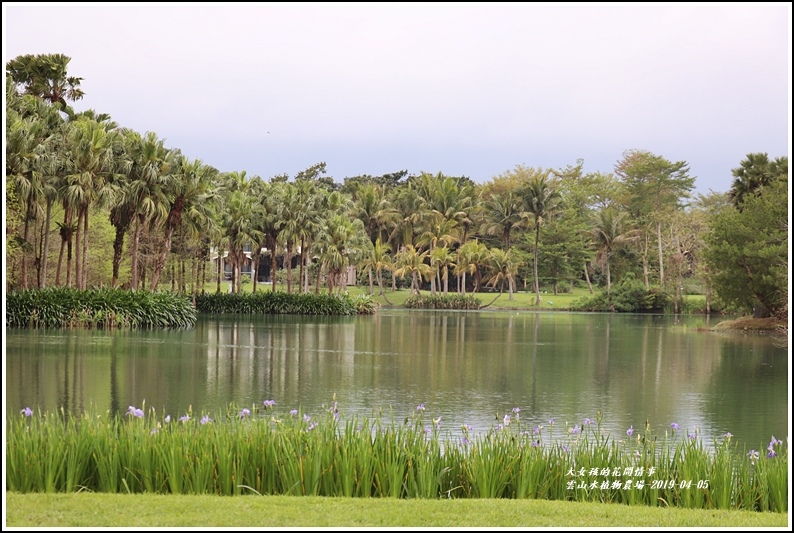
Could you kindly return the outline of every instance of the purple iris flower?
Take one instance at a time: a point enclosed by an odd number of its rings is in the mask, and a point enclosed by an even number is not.
[[[680,427],[676,422],[672,422],[674,423],[671,423],[671,428],[675,431],[681,428]]]
[[[32,412],[31,408],[27,407],[22,410],[21,409],[21,414],[23,414],[27,417],[28,417],[32,416]]]
[[[213,422],[213,420],[207,415],[205,415],[205,416],[201,418],[200,422],[202,425]]]
[[[246,408],[244,408],[240,411],[239,416],[242,418],[246,418],[244,417],[250,416],[250,410]]]
[[[424,403],[420,403],[416,408],[417,411],[424,411],[425,409],[425,405]]]
[[[631,437],[633,433],[634,429],[632,424],[629,429],[626,432],[627,436]]]
[[[298,410],[297,409],[293,409],[288,413],[292,416],[297,416],[298,412]]]
[[[275,405],[275,401],[273,400],[265,400],[263,403],[264,407],[267,408],[271,407]]]

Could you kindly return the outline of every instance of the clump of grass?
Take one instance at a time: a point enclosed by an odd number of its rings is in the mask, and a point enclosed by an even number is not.
[[[216,314],[287,314],[310,315],[343,315],[372,314],[376,312],[378,305],[369,295],[361,295],[351,296],[347,294],[338,295],[303,293],[298,294],[282,292],[262,291],[263,292],[234,294],[224,293],[208,293],[195,296],[196,309],[201,313]]]
[[[400,422],[377,413],[372,418],[342,418],[336,401],[318,414],[277,410],[274,401],[243,408],[231,405],[217,413],[193,413],[191,407],[181,416],[130,406],[125,414],[87,412],[79,416],[63,412],[43,413],[27,408],[7,419],[6,488],[17,493],[96,491],[100,492],[238,495],[242,494],[398,498],[522,498],[599,502],[701,509],[741,509],[787,513],[788,444],[773,438],[765,453],[738,451],[727,433],[712,449],[706,449],[695,431],[685,433],[675,425],[662,436],[630,427],[623,437],[604,434],[600,416],[560,428],[552,419],[541,424],[523,420],[517,407],[487,432],[477,435],[466,425],[459,434],[440,429],[440,418],[426,417],[424,403]]]
[[[62,287],[10,291],[6,303],[6,326],[17,328],[155,329],[168,329],[191,328],[195,325],[197,313],[188,297],[167,292],[135,291],[105,288],[84,290]]]

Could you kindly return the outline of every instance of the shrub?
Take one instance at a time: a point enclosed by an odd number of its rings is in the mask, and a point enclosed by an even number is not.
[[[135,291],[103,288],[84,291],[72,288],[59,287],[14,291],[8,294],[6,305],[6,327],[26,328],[129,328],[136,329],[159,328],[189,328],[195,325],[197,314],[189,299],[185,296],[167,292]]]
[[[436,294],[438,295],[415,295],[408,298],[405,303],[405,307],[419,309],[445,309],[474,310],[479,309],[481,305],[481,301],[472,295],[450,294],[446,295]]]

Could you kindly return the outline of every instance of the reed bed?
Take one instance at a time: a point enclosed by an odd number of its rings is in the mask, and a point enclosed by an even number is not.
[[[616,503],[701,509],[736,509],[787,513],[788,443],[773,438],[765,452],[738,450],[729,433],[707,450],[695,432],[680,431],[674,424],[663,436],[630,428],[619,439],[603,433],[600,417],[561,429],[551,420],[543,424],[524,422],[517,407],[489,431],[476,435],[468,425],[454,430],[442,429],[440,420],[426,415],[423,403],[399,421],[374,413],[371,418],[342,418],[336,401],[314,416],[295,409],[282,413],[271,399],[247,409],[231,405],[218,413],[193,413],[190,408],[180,415],[131,406],[125,414],[97,413],[35,412],[29,407],[7,418],[6,488],[14,492],[80,492],[241,495],[284,495],[391,498],[522,498]]]
[[[98,329],[174,329],[193,328],[197,319],[197,313],[189,297],[168,292],[136,291],[104,288],[84,290],[62,287],[11,291],[6,298],[6,326],[16,328],[75,328]]]
[[[219,314],[287,314],[310,315],[343,315],[372,314],[376,312],[378,305],[369,295],[359,295],[353,296],[346,294],[339,295],[262,291],[255,293],[242,293],[238,294],[220,293],[209,293],[196,295],[195,300],[196,308],[200,313]]]

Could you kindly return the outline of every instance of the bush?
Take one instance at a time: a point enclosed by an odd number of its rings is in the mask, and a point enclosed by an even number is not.
[[[238,294],[220,293],[202,294],[196,296],[196,308],[201,313],[262,314],[334,315],[374,314],[378,305],[367,295],[352,297],[348,295],[337,295],[302,293],[293,293],[262,291],[263,292]]]
[[[116,289],[92,289],[84,291],[72,288],[59,287],[9,292],[6,304],[6,326],[18,328],[127,328],[136,329],[159,328],[190,328],[195,325],[197,314],[188,297],[168,292],[135,291]]]
[[[417,295],[409,297],[405,303],[405,307],[417,309],[451,309],[474,310],[479,309],[481,305],[481,301],[472,295],[450,294],[446,295],[428,295],[430,296]]]
[[[571,303],[571,310],[578,311],[605,312],[664,312],[665,308],[672,305],[670,297],[659,288],[655,287],[647,291],[641,281],[628,274],[623,280],[612,287],[611,295],[607,296],[605,291],[590,297],[580,298]]]

